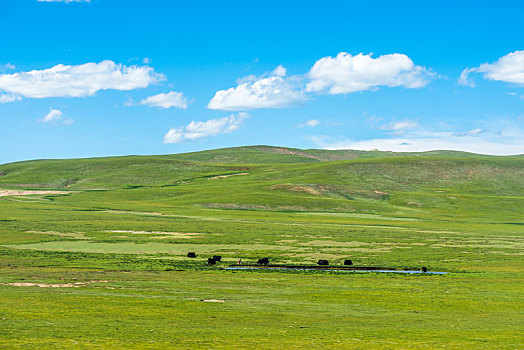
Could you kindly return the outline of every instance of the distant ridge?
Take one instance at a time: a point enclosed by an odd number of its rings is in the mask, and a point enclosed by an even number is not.
[[[364,159],[391,157],[403,157],[410,156],[433,157],[501,157],[459,151],[437,150],[422,152],[399,152],[372,150],[373,151],[353,150],[302,149],[262,145],[256,145],[254,146],[248,146],[201,151],[171,155],[177,159],[217,163],[302,163],[325,162],[341,160]]]
[[[394,189],[399,184],[437,186],[454,186],[460,183],[468,185],[477,180],[479,188],[492,188],[491,193],[497,193],[495,187],[520,189],[510,193],[521,193],[524,164],[524,156],[492,156],[453,151],[412,152],[408,153],[377,151],[299,149],[260,145],[212,150],[180,154],[148,156],[124,156],[76,159],[26,161],[0,165],[0,188],[53,188],[60,189],[67,188],[102,189],[141,186],[173,186],[197,179],[224,178],[240,173],[256,174],[256,183],[271,183],[279,188],[284,184],[349,184],[357,189],[376,177],[376,184],[390,184],[384,189]],[[292,179],[302,173],[302,180]],[[243,176],[237,176],[235,181],[242,181]],[[354,177],[344,180],[350,173]]]

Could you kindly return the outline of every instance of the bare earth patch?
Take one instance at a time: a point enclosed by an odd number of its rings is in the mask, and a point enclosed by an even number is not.
[[[279,185],[274,185],[269,188],[271,189],[280,190],[284,190],[294,192],[301,192],[319,196],[323,195],[323,191],[322,191],[318,189],[306,186],[301,185],[287,184],[277,184]]]
[[[373,193],[383,195],[389,195],[389,193],[381,191],[375,190],[374,189]]]
[[[22,287],[29,287],[52,288],[77,288],[83,285],[85,285],[95,283],[107,283],[110,281],[89,281],[85,282],[76,282],[72,283],[56,284],[33,283],[24,282],[2,283],[2,285],[6,285]]]
[[[233,174],[225,175],[220,175],[209,178],[211,179],[218,179],[231,177],[234,176],[247,175],[250,173],[237,173]]]
[[[34,195],[38,195],[59,194],[64,194],[75,193],[78,191],[55,191],[49,190],[51,191],[43,190],[0,190],[0,197],[9,196],[19,196]]]
[[[205,299],[200,301],[207,302],[221,303],[225,302],[225,300],[217,299]]]
[[[53,231],[25,231],[28,233],[43,234],[61,236],[59,237],[64,237],[78,239],[90,239],[84,235],[84,234],[80,232],[74,233],[65,233]]]
[[[200,233],[191,233],[173,232],[153,231],[145,231],[125,230],[110,230],[105,232],[118,233],[122,233],[143,234],[157,234],[161,235],[178,236],[197,236],[202,234]]]

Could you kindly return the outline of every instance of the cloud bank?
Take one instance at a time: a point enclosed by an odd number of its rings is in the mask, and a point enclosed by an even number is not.
[[[164,143],[180,143],[199,139],[211,136],[215,136],[221,134],[229,133],[239,128],[245,119],[246,119],[250,116],[246,113],[241,112],[235,115],[235,114],[225,117],[216,119],[212,119],[204,122],[200,121],[191,121],[188,125],[179,127],[174,127],[169,130],[164,137]]]
[[[0,74],[0,90],[14,95],[32,98],[65,97],[85,97],[94,95],[97,91],[110,89],[117,90],[130,90],[142,88],[166,79],[163,75],[156,73],[150,66],[127,66],[107,60],[99,63],[88,63],[80,65],[66,65],[60,64],[48,69],[8,74]]]
[[[385,137],[366,140],[352,140],[345,138],[335,139],[331,137],[322,136],[312,137],[313,142],[319,147],[327,149],[344,149],[371,150],[376,149],[384,151],[405,152],[420,152],[434,150],[456,150],[482,154],[505,155],[524,154],[524,132],[514,125],[498,130],[487,130],[476,128],[464,131],[434,131],[415,126],[409,126],[402,129],[402,133],[393,132],[391,137]]]

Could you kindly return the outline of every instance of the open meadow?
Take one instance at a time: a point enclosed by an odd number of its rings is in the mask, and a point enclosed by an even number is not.
[[[75,348],[98,347],[143,348],[239,348],[472,349],[522,349],[524,345],[524,156],[495,157],[456,152],[409,153],[305,150],[258,146],[173,155],[30,161],[0,165],[0,348]],[[254,264],[261,257],[270,257],[270,264],[314,266],[319,259],[328,259],[331,267],[351,258],[355,266],[419,271],[423,267],[448,274],[409,274],[356,271],[226,270],[241,258],[244,264]],[[205,264],[208,256],[221,255],[223,260],[215,266]],[[196,252],[197,258],[187,258],[187,252]]]

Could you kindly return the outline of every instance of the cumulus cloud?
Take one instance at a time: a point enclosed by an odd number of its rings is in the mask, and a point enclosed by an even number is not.
[[[260,77],[250,76],[241,80],[237,86],[226,90],[218,90],[207,106],[209,109],[237,111],[264,108],[281,108],[299,104],[306,99],[303,89],[299,85],[297,77],[290,78],[286,78],[286,69],[279,65],[275,70]]]
[[[0,103],[7,103],[17,101],[22,99],[19,96],[10,94],[0,94]]]
[[[524,85],[524,50],[513,52],[501,57],[495,63],[486,63],[482,64],[478,67],[464,69],[460,76],[459,81],[458,79],[459,84],[467,86],[474,87],[475,85],[473,81],[469,76],[472,72],[481,73],[485,79],[517,84]]]
[[[73,123],[73,119],[67,119],[63,117],[63,112],[57,109],[51,109],[48,114],[46,114],[43,118],[38,120],[39,122],[44,123],[55,123],[60,122],[65,125],[68,125]]]
[[[377,149],[383,151],[406,152],[420,152],[434,150],[453,150],[470,152],[484,154],[501,155],[524,154],[524,143],[521,142],[524,138],[524,132],[515,126],[495,131],[484,130],[480,128],[476,128],[465,131],[435,131],[420,129],[405,134],[405,135],[388,138],[377,138],[365,140],[352,140],[345,138],[334,139],[330,137],[318,136],[312,139],[319,147],[327,149],[346,149],[369,150]]]
[[[247,110],[259,108],[283,108],[299,104],[307,100],[313,94],[343,94],[367,90],[375,90],[382,86],[392,87],[419,88],[428,84],[435,74],[424,67],[415,65],[408,56],[396,53],[372,58],[372,54],[365,55],[361,53],[355,56],[345,52],[341,52],[335,57],[325,57],[318,60],[306,75],[297,75],[286,78],[286,70],[283,66],[279,66],[274,70],[257,77],[252,75],[237,80],[237,86],[226,90],[217,91],[209,103],[207,108],[225,110]]]
[[[315,119],[312,119],[298,125],[299,128],[308,127],[313,127],[317,126],[321,123],[320,121]]]
[[[335,57],[330,56],[319,59],[307,74],[311,80],[306,87],[308,92],[335,94],[343,94],[367,90],[374,90],[381,86],[394,87],[419,88],[427,85],[434,74],[422,66],[417,66],[407,55],[395,53],[372,58],[372,54],[366,55],[361,53],[354,56],[345,52],[341,52]]]
[[[156,73],[150,66],[127,66],[107,60],[99,63],[88,63],[80,65],[66,65],[60,64],[48,69],[8,74],[0,74],[0,90],[15,95],[32,98],[65,97],[84,97],[94,95],[97,91],[110,89],[117,90],[131,90],[139,88],[144,88],[165,79],[163,75]]]
[[[162,93],[148,97],[144,99],[137,103],[129,102],[125,104],[129,106],[134,105],[140,105],[153,106],[167,109],[172,107],[174,108],[187,109],[188,102],[182,92],[171,91],[167,93]]]
[[[193,141],[210,136],[215,136],[221,134],[229,133],[239,128],[243,121],[250,116],[246,113],[240,112],[240,113],[221,118],[208,120],[209,121],[191,121],[188,125],[179,127],[174,127],[169,130],[164,137],[164,143],[180,143],[188,141]]]

